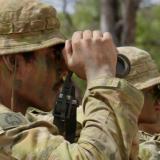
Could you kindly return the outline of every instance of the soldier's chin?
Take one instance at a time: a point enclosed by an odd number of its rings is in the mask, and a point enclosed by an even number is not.
[[[49,111],[53,110],[55,106],[59,96],[61,89],[61,87],[59,88],[55,91],[54,92],[54,96],[52,97],[52,101],[48,108],[47,107],[48,111]]]
[[[44,112],[48,112],[52,111],[55,105],[54,103],[53,105],[49,105],[42,108],[41,108]]]
[[[57,100],[57,98],[59,94],[57,93],[56,95],[55,93],[53,97],[52,95],[52,99],[51,97],[50,101],[48,101],[45,105],[41,106],[41,110],[46,111],[44,112],[49,112],[53,110]]]

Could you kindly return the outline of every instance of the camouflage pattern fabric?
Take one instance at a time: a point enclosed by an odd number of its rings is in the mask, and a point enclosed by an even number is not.
[[[125,79],[130,82],[133,86],[140,90],[143,89],[153,86],[160,83],[160,74],[156,65],[154,61],[151,57],[151,55],[147,52],[138,48],[134,47],[118,47],[118,52],[123,55],[125,55],[129,60],[131,64],[131,69],[129,74]]]
[[[25,116],[30,122],[43,121],[41,120],[49,122],[50,124],[54,124],[53,123],[54,118],[51,110],[51,112],[45,112],[36,108],[30,107],[29,106],[26,112]],[[83,115],[82,107],[80,105],[77,109],[77,122],[76,127],[75,142],[77,141],[80,136],[80,133],[82,129]]]
[[[24,116],[19,116],[19,121],[17,122],[17,126],[19,122],[19,126],[8,129],[1,128],[0,141],[1,146],[0,153],[0,159],[6,160],[10,159],[23,160],[47,160],[51,159],[64,160],[94,160],[92,159],[100,160],[111,160],[118,159],[116,160],[132,159],[136,160],[138,156],[131,157],[135,151],[139,149],[137,148],[133,150],[133,145],[135,148],[136,137],[138,128],[137,125],[137,118],[140,113],[143,103],[143,97],[141,93],[131,86],[124,80],[118,79],[116,78],[110,79],[103,77],[99,78],[89,84],[84,97],[83,102],[84,119],[83,126],[80,137],[77,143],[69,144],[63,137],[58,135],[58,131],[56,126],[50,124],[44,121],[40,121],[33,123],[24,123]],[[1,121],[1,115],[0,118]]]
[[[0,12],[0,55],[13,54],[24,52],[26,52],[36,50],[48,47],[58,44],[64,44],[65,41],[63,36],[62,35],[59,31],[60,27],[60,24],[58,19],[56,15],[56,10],[51,5],[41,2],[43,1],[37,0],[0,0],[0,6],[2,6]]]
[[[31,122],[39,121],[43,120],[48,122],[52,124],[53,124],[53,118],[52,111],[50,112],[45,112],[36,108],[30,107],[29,106],[26,112],[25,117]]]
[[[32,107],[28,107],[28,108],[25,115],[27,119],[31,122],[39,121],[44,120],[52,124],[53,122],[53,116],[52,111],[50,112],[45,112],[36,108]],[[77,121],[81,123],[82,124],[84,118],[82,106],[79,106],[77,109]]]
[[[140,146],[139,149],[139,156],[141,160],[160,160],[160,133],[158,134],[151,135],[145,132],[141,131],[139,131]]]

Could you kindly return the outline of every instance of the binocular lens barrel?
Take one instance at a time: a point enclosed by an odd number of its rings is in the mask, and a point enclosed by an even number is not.
[[[116,73],[116,77],[120,78],[124,78],[125,77],[129,74],[130,70],[130,65],[131,67],[129,59],[125,56],[121,54],[118,54],[117,60]]]

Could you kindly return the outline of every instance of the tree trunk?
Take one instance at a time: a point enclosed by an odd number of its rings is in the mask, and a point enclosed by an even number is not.
[[[136,23],[136,15],[139,8],[139,3],[140,5],[141,0],[123,0],[122,4],[122,8],[123,14],[122,13],[123,19],[123,27],[121,39],[121,45],[129,45],[134,44],[135,40]]]
[[[100,1],[101,5],[101,20],[100,25],[101,31],[105,32],[106,31],[111,33],[116,44],[119,45],[129,45],[134,44],[135,40],[136,22],[136,14],[138,10],[141,0],[102,0]],[[122,9],[121,7],[122,5]]]
[[[102,0],[100,1],[101,9],[100,24],[100,28],[102,32],[106,32],[106,31],[111,33],[115,42],[117,43],[117,38],[115,32],[116,20],[117,22],[118,16],[118,0]]]

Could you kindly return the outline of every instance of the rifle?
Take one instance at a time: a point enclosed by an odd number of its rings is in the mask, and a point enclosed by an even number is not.
[[[53,112],[54,118],[54,122],[53,122],[58,128],[60,132],[60,134],[64,136],[66,140],[67,140],[72,143],[74,142],[75,135],[76,131],[76,126],[77,122],[76,121],[76,117],[77,113],[76,113],[78,105],[78,102],[75,97],[75,88],[73,84],[71,79],[72,75],[72,72],[70,71],[64,83],[61,93],[60,93],[58,98]]]

